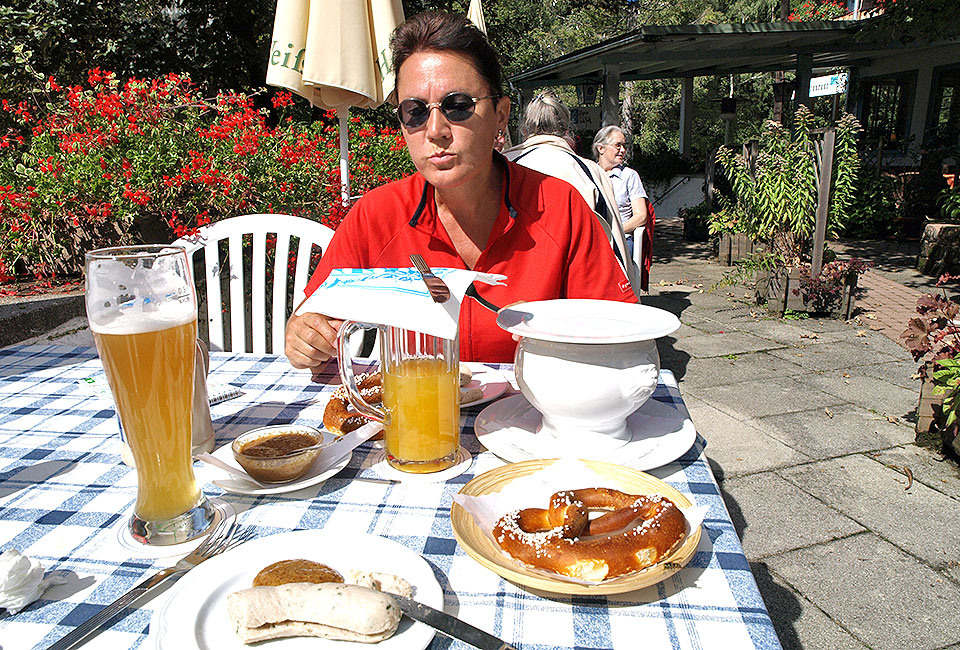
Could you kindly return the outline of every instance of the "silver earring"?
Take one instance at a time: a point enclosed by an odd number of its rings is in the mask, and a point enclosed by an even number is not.
[[[498,130],[497,138],[498,137],[503,137],[504,135],[504,131],[502,130]]]

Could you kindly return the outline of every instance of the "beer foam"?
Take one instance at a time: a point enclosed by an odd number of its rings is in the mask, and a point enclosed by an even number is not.
[[[192,283],[177,271],[182,268],[162,258],[157,260],[148,271],[138,263],[134,265],[114,259],[97,260],[88,270],[86,304],[88,318],[92,332],[102,334],[135,334],[166,329],[195,321],[197,316]]]

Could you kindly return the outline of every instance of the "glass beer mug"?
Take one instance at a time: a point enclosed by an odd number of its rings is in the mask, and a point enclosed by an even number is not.
[[[414,473],[430,473],[444,470],[456,464],[459,450],[459,418],[460,404],[458,339],[446,339],[396,327],[345,321],[340,330],[338,350],[341,377],[351,403],[363,416],[384,423],[386,459],[391,466],[402,471]],[[358,390],[347,342],[355,331],[372,327],[379,329],[380,344],[383,409],[366,402]]]
[[[184,248],[165,245],[147,245],[94,250],[85,255],[86,279],[85,301],[88,319],[126,438],[134,458],[137,475],[137,498],[129,525],[132,536],[144,544],[161,545],[176,544],[197,537],[213,523],[215,511],[198,487],[193,471],[191,455],[192,424],[197,348],[197,314],[196,297]]]

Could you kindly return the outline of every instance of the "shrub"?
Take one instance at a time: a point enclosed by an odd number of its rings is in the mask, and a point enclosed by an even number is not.
[[[816,119],[808,109],[802,105],[796,112],[792,131],[772,120],[765,123],[755,158],[748,152],[740,154],[725,146],[719,148],[716,158],[730,182],[732,196],[719,196],[721,208],[711,219],[711,234],[734,230],[744,232],[753,240],[767,243],[773,252],[789,265],[799,264],[814,229],[817,203],[817,169],[812,130]],[[860,125],[852,115],[845,115],[836,123],[836,144],[834,155],[832,200],[827,222],[827,235],[834,235],[847,218],[859,165],[855,144]]]
[[[861,239],[869,239],[884,238],[893,233],[896,208],[891,181],[887,176],[878,176],[875,169],[861,166],[855,184],[857,191],[853,193],[848,211],[848,218],[839,230],[839,236]]]
[[[952,188],[941,190],[938,196],[939,214],[944,220],[954,222],[960,222],[960,189]]]
[[[21,129],[0,135],[0,281],[22,274],[41,279],[81,274],[84,252],[95,247],[128,244],[149,238],[162,242],[191,233],[206,223],[244,213],[275,212],[299,215],[336,227],[344,213],[340,198],[338,126],[333,115],[311,122],[296,121],[287,114],[294,100],[289,93],[278,93],[273,100],[280,117],[278,127],[268,127],[265,113],[255,109],[250,95],[223,91],[213,98],[202,98],[188,77],[171,74],[155,79],[130,79],[122,83],[111,73],[93,69],[85,86],[60,87],[52,77],[31,99],[1,104],[15,118]],[[350,118],[351,191],[356,194],[412,172],[413,167],[398,129],[375,127],[360,117]]]

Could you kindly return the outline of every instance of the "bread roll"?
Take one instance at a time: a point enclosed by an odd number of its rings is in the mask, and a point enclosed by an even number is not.
[[[227,598],[228,617],[235,632],[243,643],[248,644],[271,639],[292,636],[314,636],[331,639],[373,643],[389,638],[396,630],[402,615],[397,603],[388,595],[361,586],[333,583],[292,583],[283,585],[254,587],[229,594]]]

